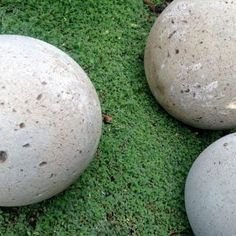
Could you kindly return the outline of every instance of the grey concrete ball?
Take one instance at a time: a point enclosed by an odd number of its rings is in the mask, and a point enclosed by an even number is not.
[[[102,122],[100,104],[95,90],[87,75],[77,63],[66,54],[52,45],[30,37],[11,35],[0,35],[0,141],[0,206],[18,206],[32,204],[49,198],[61,192],[76,180],[92,159],[96,151],[100,139]]]
[[[218,140],[203,151],[194,163],[187,177],[185,189],[185,204],[188,218],[194,233],[197,236],[231,236],[236,235],[236,155],[236,133],[225,136]]]
[[[157,19],[149,35],[145,52],[145,70],[147,79],[150,87],[153,94],[166,111],[179,120],[187,124],[197,128],[218,130],[236,128],[236,28],[235,24],[236,20],[236,1],[216,0],[174,0]]]

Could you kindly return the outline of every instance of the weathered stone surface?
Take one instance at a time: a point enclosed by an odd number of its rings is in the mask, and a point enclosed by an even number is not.
[[[174,0],[157,19],[152,29],[148,39],[145,55],[145,69],[147,78],[152,92],[160,104],[172,115],[186,124],[196,127],[206,129],[227,129],[236,127],[236,24],[236,1],[210,0]]]
[[[65,189],[77,178],[90,162],[97,148],[101,133],[101,115],[100,104],[95,89],[86,74],[76,62],[60,50],[49,44],[29,37],[9,35],[0,35],[0,42],[0,206],[17,206],[35,203],[51,197]]]
[[[236,133],[224,137],[215,142],[202,152],[193,165],[187,178],[185,190],[185,202],[187,214],[194,233],[197,236],[213,236],[220,235],[229,236],[236,235],[236,203],[235,205],[236,194]]]

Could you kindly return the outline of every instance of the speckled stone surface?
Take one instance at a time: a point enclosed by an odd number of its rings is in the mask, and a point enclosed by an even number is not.
[[[235,83],[236,72],[236,1],[212,0],[174,0],[156,20],[149,36],[145,53],[145,69],[147,78],[152,92],[160,104],[172,115],[186,124],[196,127],[206,129],[227,129],[236,127],[236,81]]]
[[[236,133],[224,137],[215,142],[202,152],[193,165],[187,178],[185,189],[185,202],[187,214],[192,228],[196,236],[231,236],[236,235],[236,155]]]
[[[60,50],[49,44],[29,37],[1,35],[0,40],[0,137],[0,206],[17,206],[35,203],[51,197],[60,192],[73,183],[90,162],[96,151],[100,137],[102,122],[100,104],[95,89],[86,74],[76,62]]]

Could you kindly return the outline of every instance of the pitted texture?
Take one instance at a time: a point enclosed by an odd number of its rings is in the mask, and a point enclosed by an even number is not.
[[[145,69],[147,78],[152,92],[160,104],[172,115],[186,124],[196,127],[206,129],[227,129],[236,127],[236,81],[235,83],[236,69],[236,1],[208,0],[176,0],[169,5],[156,21],[152,29],[148,39],[145,55]]]
[[[16,206],[30,204],[44,200],[62,191],[76,179],[86,167],[95,153],[101,134],[101,115],[100,104],[95,89],[86,74],[76,62],[60,50],[49,44],[29,37],[9,35],[1,35],[0,41],[0,134],[0,206]]]
[[[236,204],[235,206],[236,192],[235,188],[236,184],[236,161],[235,157],[236,151],[236,133],[224,137],[215,142],[202,152],[193,165],[190,171],[186,182],[185,191],[185,204],[188,217],[195,236],[214,236],[218,235],[231,236],[236,234],[235,216],[236,212]]]

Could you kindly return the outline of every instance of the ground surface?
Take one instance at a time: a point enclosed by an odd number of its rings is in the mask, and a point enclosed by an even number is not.
[[[156,16],[143,4],[142,0],[81,0],[55,1],[17,0],[13,1],[3,0],[0,7],[1,22],[0,27],[2,33],[10,33],[27,35],[39,38],[55,45],[67,52],[86,70],[94,84],[100,97],[103,113],[113,117],[112,124],[104,124],[103,135],[95,160],[76,183],[69,189],[57,197],[40,204],[21,208],[0,208],[0,235],[8,236],[13,235],[56,235],[61,236],[72,235],[112,235],[155,235],[159,236],[172,235],[191,235],[184,207],[184,185],[187,174],[192,163],[202,150],[225,133],[194,130],[182,124],[171,117],[156,103],[149,90],[145,78],[143,66],[143,53],[147,36]]]

